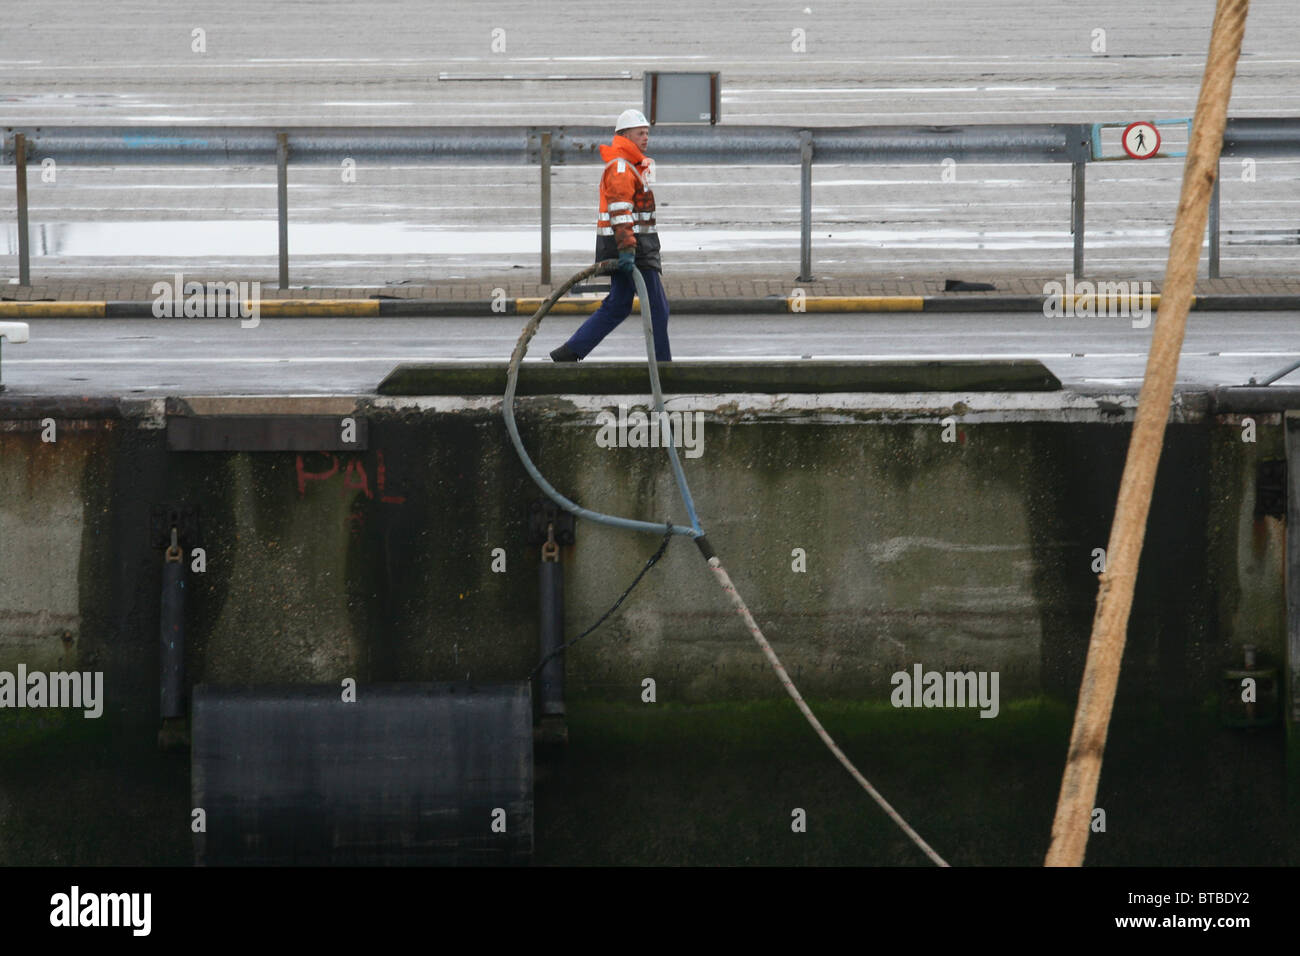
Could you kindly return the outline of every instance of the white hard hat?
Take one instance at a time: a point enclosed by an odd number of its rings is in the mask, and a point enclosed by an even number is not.
[[[615,126],[615,133],[625,129],[640,127],[648,127],[649,124],[644,115],[640,111],[633,109],[627,109],[619,116]]]

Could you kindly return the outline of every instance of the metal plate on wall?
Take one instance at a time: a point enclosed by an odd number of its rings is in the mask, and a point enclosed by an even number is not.
[[[344,702],[340,686],[196,687],[193,694],[192,805],[205,811],[206,831],[195,835],[196,861],[201,865],[369,865],[521,862],[532,852],[533,757],[531,689],[527,682],[491,685],[457,682],[357,685],[355,702]]]
[[[368,447],[368,421],[361,416],[304,415],[202,415],[198,416],[168,416],[166,431],[168,451],[227,451],[231,452],[284,451],[365,451]]]

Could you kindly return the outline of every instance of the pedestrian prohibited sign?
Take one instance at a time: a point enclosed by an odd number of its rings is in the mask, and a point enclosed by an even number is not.
[[[1121,139],[1122,146],[1128,156],[1134,159],[1147,159],[1156,155],[1160,147],[1161,139],[1156,126],[1152,123],[1144,121],[1130,123],[1124,130]]]

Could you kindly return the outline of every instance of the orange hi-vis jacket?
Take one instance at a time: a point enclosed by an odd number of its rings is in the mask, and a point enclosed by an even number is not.
[[[654,196],[644,178],[650,167],[649,161],[635,144],[626,137],[616,134],[611,145],[600,145],[600,153],[606,164],[599,188],[599,210],[597,226],[596,261],[618,257],[620,250],[636,248],[636,266],[642,270],[649,268],[661,271],[660,246],[656,229]]]

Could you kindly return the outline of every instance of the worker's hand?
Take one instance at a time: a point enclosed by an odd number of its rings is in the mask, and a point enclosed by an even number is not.
[[[620,252],[618,262],[617,270],[630,276],[634,270],[636,253],[634,249],[627,249]]]

